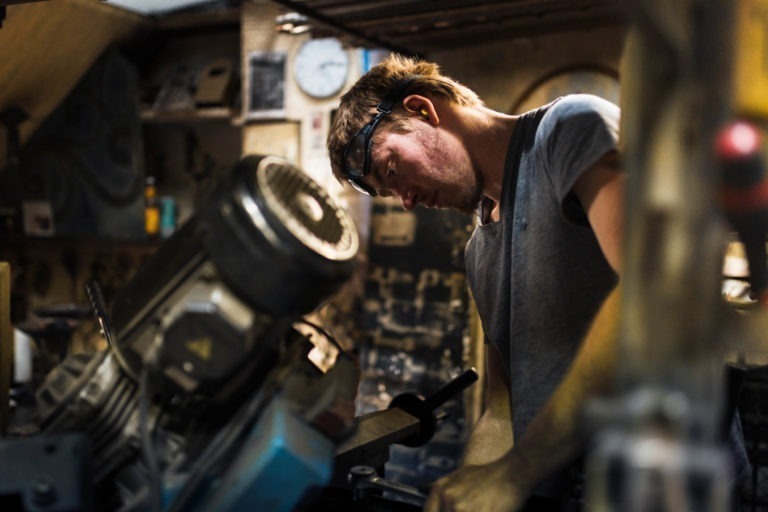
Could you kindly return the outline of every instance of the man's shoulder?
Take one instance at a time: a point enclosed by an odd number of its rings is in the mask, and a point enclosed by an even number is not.
[[[542,119],[536,134],[534,147],[537,155],[546,161],[561,160],[568,160],[570,152],[590,158],[594,155],[587,148],[592,148],[601,154],[609,147],[614,147],[618,139],[620,112],[618,105],[593,94],[578,93],[565,95],[547,105],[547,111]]]
[[[553,116],[563,116],[576,115],[594,112],[604,115],[618,115],[619,111],[619,107],[610,101],[594,94],[582,93],[573,93],[559,97],[548,105],[548,111]]]
[[[613,131],[617,131],[620,115],[619,107],[613,103],[596,95],[583,93],[576,93],[561,96],[546,106],[547,110],[541,122],[541,128],[536,136],[539,141],[546,139],[552,134],[564,135],[572,133],[577,134],[585,130],[591,130],[601,126],[606,126]]]

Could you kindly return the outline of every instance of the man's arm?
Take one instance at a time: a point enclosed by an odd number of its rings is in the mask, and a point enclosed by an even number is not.
[[[499,352],[494,346],[487,344],[486,349],[486,401],[484,411],[474,428],[466,446],[462,465],[475,465],[486,464],[502,457],[513,445],[512,420],[510,405],[510,392]]]
[[[625,195],[624,189],[626,178],[625,174],[620,171],[620,158],[616,150],[607,153],[594,165],[582,174],[573,186],[572,190],[578,198],[588,216],[589,222],[607,261],[618,274],[621,269],[621,262],[623,222]]]
[[[533,486],[573,457],[579,448],[579,420],[583,405],[590,398],[611,389],[615,377],[620,288],[611,292],[599,311],[571,367],[553,394],[526,429],[525,433],[501,459],[486,465],[465,467],[438,481],[425,508],[426,512],[469,510],[485,510],[508,511],[518,510],[525,502]],[[621,258],[621,230],[623,222],[624,174],[617,172],[618,156],[613,150],[605,155],[579,178],[573,188],[587,214],[607,261],[619,272]]]

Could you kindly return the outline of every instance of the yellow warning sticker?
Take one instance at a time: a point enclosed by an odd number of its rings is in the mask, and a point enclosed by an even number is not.
[[[211,359],[213,342],[210,338],[205,337],[191,340],[186,343],[186,348],[200,359],[206,361]]]

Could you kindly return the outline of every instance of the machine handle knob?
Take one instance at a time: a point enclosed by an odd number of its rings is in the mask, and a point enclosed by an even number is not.
[[[427,399],[415,393],[404,393],[394,397],[388,408],[399,408],[420,420],[419,432],[401,441],[400,444],[412,447],[420,446],[426,443],[435,433],[437,421],[435,410],[450,399],[463,391],[478,379],[478,374],[474,368],[470,368],[457,377],[450,381]]]

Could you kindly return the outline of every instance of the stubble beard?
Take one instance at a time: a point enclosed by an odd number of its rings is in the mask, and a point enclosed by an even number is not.
[[[454,209],[466,215],[471,215],[476,211],[483,196],[483,182],[482,177],[478,171],[473,169],[474,176],[474,180],[463,189],[458,202],[453,208]]]
[[[483,196],[484,181],[478,170],[472,167],[472,175],[475,178],[469,183],[461,183],[459,187],[455,204],[446,206],[463,214],[472,215],[476,210]],[[435,151],[434,155],[445,155],[450,153],[444,140],[436,134],[431,141],[431,148]]]

